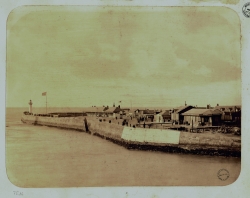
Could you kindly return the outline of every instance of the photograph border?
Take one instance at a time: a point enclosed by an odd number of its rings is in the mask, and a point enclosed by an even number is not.
[[[250,72],[249,66],[250,58],[249,54],[250,42],[250,18],[245,17],[242,12],[242,7],[248,1],[240,1],[236,4],[224,4],[220,2],[194,1],[148,1],[122,1],[118,2],[110,1],[61,1],[53,1],[53,4],[49,4],[49,2],[39,1],[28,1],[22,0],[15,3],[1,0],[0,15],[1,15],[0,26],[0,31],[1,35],[0,40],[1,45],[0,46],[1,51],[0,56],[1,69],[0,76],[0,87],[3,94],[0,95],[1,109],[0,115],[1,119],[1,133],[0,138],[1,144],[0,176],[2,185],[0,187],[0,197],[74,197],[165,197],[170,195],[170,197],[188,197],[192,194],[192,197],[246,197],[250,195],[249,185],[250,185],[250,164],[249,153],[250,147],[249,140],[250,142],[249,126],[250,116],[248,112],[250,107],[249,100],[250,102],[250,81],[248,75]],[[242,49],[241,54],[242,86],[242,140],[241,174],[238,179],[234,183],[227,186],[217,187],[110,187],[89,188],[85,187],[79,188],[20,188],[14,185],[9,181],[6,173],[5,160],[5,141],[6,87],[6,24],[9,13],[14,9],[22,5],[65,5],[98,6],[222,6],[227,7],[235,11],[239,16],[241,23],[241,45]]]

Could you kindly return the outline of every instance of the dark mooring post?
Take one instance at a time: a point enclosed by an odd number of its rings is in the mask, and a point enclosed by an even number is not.
[[[193,133],[193,117],[192,119],[192,129],[191,129]]]
[[[87,123],[87,120],[85,116],[84,121],[85,127],[85,131],[88,132],[89,131]]]

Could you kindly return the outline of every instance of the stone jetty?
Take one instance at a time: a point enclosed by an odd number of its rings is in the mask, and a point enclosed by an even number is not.
[[[224,156],[241,157],[241,142],[240,137],[234,136],[227,136],[223,134],[195,133],[183,132],[167,129],[137,128],[119,125],[113,122],[108,118],[104,119],[100,119],[96,117],[87,116],[69,117],[48,117],[29,115],[22,114],[21,120],[23,123],[68,129],[71,129],[89,133],[89,134],[98,136],[102,138],[127,148],[128,149],[136,149],[143,150],[160,151],[174,153],[183,153],[192,154],[211,155]]]

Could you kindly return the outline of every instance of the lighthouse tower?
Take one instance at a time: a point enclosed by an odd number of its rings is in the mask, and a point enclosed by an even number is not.
[[[32,104],[33,104],[31,100],[30,101],[28,104],[29,104],[29,113],[32,113]]]

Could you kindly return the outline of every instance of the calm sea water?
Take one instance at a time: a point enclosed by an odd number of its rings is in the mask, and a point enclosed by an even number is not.
[[[7,108],[6,113],[6,160],[7,174],[9,179],[14,185],[22,187],[72,187],[95,186],[199,186],[221,186],[233,183],[238,177],[240,173],[241,163],[240,158],[234,158],[207,156],[176,154],[146,151],[128,150],[120,146],[103,139],[85,133],[72,130],[65,130],[51,127],[41,126],[36,126],[24,124],[20,121],[21,115],[28,108]],[[218,178],[217,174],[220,169],[227,169],[230,175],[228,179],[223,181]],[[37,109],[37,113],[43,113],[44,109]],[[49,109],[56,111],[59,109]],[[69,109],[73,111],[77,109]]]

